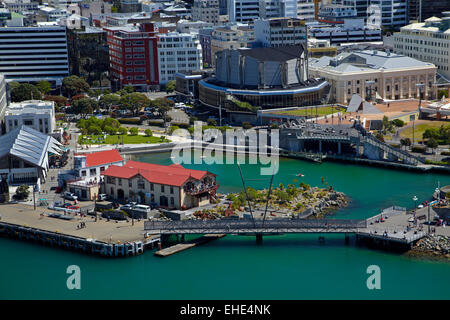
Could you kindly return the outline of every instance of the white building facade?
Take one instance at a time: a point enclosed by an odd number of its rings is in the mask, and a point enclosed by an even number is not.
[[[202,69],[202,50],[198,36],[194,34],[181,33],[171,32],[173,33],[159,34],[158,49],[159,80],[161,84],[167,84],[170,80],[175,80],[175,74],[178,72],[200,70]]]
[[[369,93],[387,100],[394,100],[415,98],[419,98],[419,90],[416,84],[420,83],[424,84],[423,99],[435,98],[436,94],[434,85],[436,78],[436,66],[430,63],[424,62],[405,56],[387,52],[365,50],[367,51],[356,51],[349,53],[343,53],[333,58],[326,56],[317,59],[315,58],[309,59],[309,71],[311,76],[316,77],[323,77],[331,86],[331,96],[338,103],[347,104],[350,100],[353,94],[359,94],[364,100]],[[367,81],[373,81],[373,85],[368,85]]]
[[[255,20],[262,19],[280,17],[287,17],[296,18],[298,13],[298,5],[297,0],[228,0],[228,14],[230,22],[251,23]]]
[[[7,108],[5,112],[5,120],[6,132],[9,132],[24,125],[32,128],[35,130],[45,134],[52,134],[56,128],[54,101],[29,100],[18,103],[11,103]]]
[[[394,33],[394,51],[414,58],[420,60],[430,62],[436,65],[438,69],[437,72],[448,80],[450,80],[450,13],[446,13],[443,18],[432,17],[428,19],[423,23],[415,23],[402,27],[399,32]]]
[[[36,82],[41,80],[45,80],[56,83],[58,85],[62,83],[63,78],[69,75],[68,47],[67,40],[66,27],[58,26],[40,26],[38,27],[16,27],[0,28],[0,73],[4,74],[7,81],[30,82]]]

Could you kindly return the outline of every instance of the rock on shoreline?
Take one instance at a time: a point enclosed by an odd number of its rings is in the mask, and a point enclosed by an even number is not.
[[[409,253],[409,255],[414,256],[430,256],[438,258],[443,258],[450,261],[450,237],[446,236],[438,235],[429,235],[424,238],[418,241]]]

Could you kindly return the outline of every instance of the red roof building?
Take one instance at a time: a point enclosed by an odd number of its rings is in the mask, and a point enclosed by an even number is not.
[[[135,201],[142,203],[157,205],[170,208],[183,209],[191,208],[210,203],[210,200],[215,197],[218,186],[216,179],[216,175],[207,171],[187,169],[177,164],[168,166],[139,162],[130,160],[122,166],[111,165],[103,174],[105,177],[105,191],[110,197],[119,201]]]
[[[93,179],[99,181],[104,172],[108,167],[112,165],[119,166],[123,165],[124,159],[116,149],[109,150],[85,154],[75,154],[74,161],[74,165],[75,169],[78,173],[78,177],[85,180],[89,180]]]

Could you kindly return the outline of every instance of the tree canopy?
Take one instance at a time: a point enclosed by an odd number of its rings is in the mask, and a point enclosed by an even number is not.
[[[62,91],[64,95],[70,98],[70,97],[80,94],[85,93],[89,90],[90,86],[89,85],[83,78],[73,75],[68,77],[64,78],[62,86]]]
[[[39,91],[37,87],[31,84],[25,83],[21,84],[17,84],[10,85],[11,91],[11,98],[12,102],[19,102],[27,100],[41,100],[42,98],[41,92]]]

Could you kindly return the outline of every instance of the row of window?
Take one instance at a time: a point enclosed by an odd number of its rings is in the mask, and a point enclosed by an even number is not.
[[[116,181],[118,186],[122,186],[124,182],[125,184],[127,180],[128,179],[114,178],[116,177],[107,176],[105,181],[109,184],[116,184]],[[170,194],[174,194],[174,186],[159,185],[160,187],[160,191],[161,193],[165,193],[167,189]],[[141,190],[145,189],[145,180],[140,179],[138,180],[137,181],[137,189],[141,189]],[[150,191],[155,191],[155,185],[154,183],[150,183]],[[128,180],[128,187],[130,188],[134,187],[132,181],[134,180]]]

